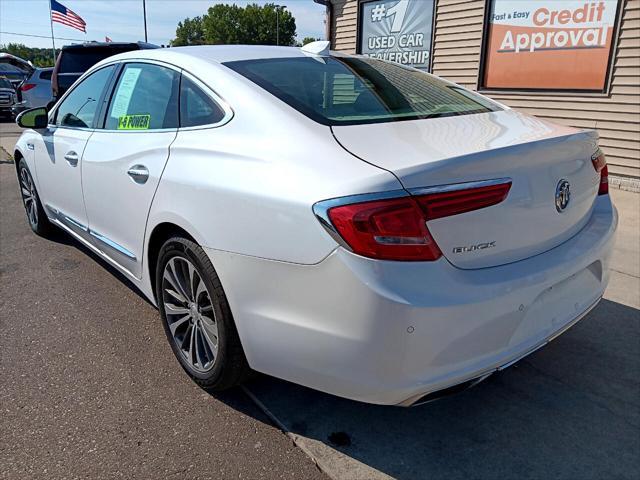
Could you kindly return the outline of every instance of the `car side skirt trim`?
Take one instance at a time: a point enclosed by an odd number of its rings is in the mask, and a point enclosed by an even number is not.
[[[99,241],[103,244],[118,252],[133,261],[137,261],[137,256],[122,246],[105,236],[97,232],[92,230],[78,221],[54,208],[49,205],[45,205],[46,209],[51,213],[54,219],[59,223],[68,227],[71,226],[79,229],[84,232],[89,234],[93,238]]]
[[[94,238],[101,242],[103,244],[113,249],[127,257],[133,261],[137,260],[136,256],[131,252],[117,243],[93,230],[89,230],[89,234]]]

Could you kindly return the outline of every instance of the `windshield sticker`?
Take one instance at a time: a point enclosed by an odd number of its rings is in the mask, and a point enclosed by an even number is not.
[[[119,117],[117,129],[120,130],[145,130],[149,129],[150,123],[150,114],[134,114],[132,115],[124,115]]]
[[[131,98],[141,72],[142,68],[134,68],[128,67],[122,76],[122,78],[118,87],[111,112],[111,118],[119,118],[127,114]]]

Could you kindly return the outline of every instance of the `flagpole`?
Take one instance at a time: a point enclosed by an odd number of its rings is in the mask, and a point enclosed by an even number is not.
[[[144,27],[145,38],[145,42],[149,41],[148,40],[147,35],[147,29],[146,10],[146,1],[144,0],[142,0],[143,6]]]
[[[56,60],[56,52],[54,34],[52,18],[52,15],[51,0],[49,0],[50,19],[51,35],[53,50],[52,54],[53,58],[53,63],[55,66]]]

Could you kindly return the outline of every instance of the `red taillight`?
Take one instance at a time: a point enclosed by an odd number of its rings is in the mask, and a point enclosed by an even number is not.
[[[511,187],[511,182],[495,185],[478,187],[469,189],[455,190],[447,192],[435,193],[417,197],[418,201],[427,214],[427,219],[430,220],[459,214],[491,206],[502,202],[506,197]]]
[[[608,180],[608,168],[605,155],[600,149],[592,158],[593,166],[597,173],[600,173],[600,179],[598,195],[604,195],[609,193]]]
[[[502,184],[464,189],[454,189],[421,195],[357,203],[333,207],[328,210],[328,216],[336,230],[353,251],[357,254],[376,259],[414,261],[433,261],[443,256],[427,226],[427,221],[483,208],[499,203],[505,199],[511,186],[511,181]]]
[[[30,83],[25,83],[20,86],[20,90],[23,92],[25,92],[34,88],[35,86],[36,88],[36,84]]]
[[[427,228],[425,215],[415,200],[411,196],[393,199],[360,203],[336,207],[329,210],[328,216],[338,232],[355,253],[372,258],[394,260],[435,260],[441,256],[440,251]]]

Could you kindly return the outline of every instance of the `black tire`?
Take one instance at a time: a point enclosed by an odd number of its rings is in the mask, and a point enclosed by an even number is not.
[[[28,222],[32,230],[38,235],[44,237],[49,237],[54,229],[45,212],[42,205],[32,177],[25,160],[21,158],[18,165],[18,180],[22,198]]]
[[[202,248],[192,241],[181,237],[173,237],[166,241],[159,252],[156,270],[156,296],[162,322],[167,338],[176,357],[182,367],[197,385],[208,391],[220,391],[239,385],[251,374],[226,297],[218,276],[210,260]],[[206,299],[210,298],[212,309],[213,313],[217,331],[217,351],[211,365],[204,362],[199,366],[186,358],[193,358],[190,348],[188,354],[183,348],[187,337],[191,335],[187,328],[196,329],[196,348],[205,348],[205,335],[198,330],[196,320],[187,319],[178,329],[186,329],[181,340],[179,339],[178,330],[174,328],[176,334],[172,333],[170,324],[175,325],[184,313],[171,313],[168,319],[167,308],[172,309],[177,306],[184,309],[187,304],[168,294],[166,288],[172,285],[165,277],[165,269],[170,262],[169,271],[180,270],[176,265],[185,265],[184,258],[192,265],[206,288],[206,292],[201,292],[199,297],[196,292],[195,301],[190,301],[191,305],[195,304],[198,308],[199,299],[206,304]],[[189,283],[193,298],[194,282],[193,278]],[[208,371],[202,371],[197,367],[210,365]],[[170,299],[170,305],[165,308],[165,299]],[[191,318],[199,314],[191,312]],[[200,331],[205,330],[200,322]],[[201,340],[198,344],[198,334]],[[189,323],[190,327],[183,325]]]

